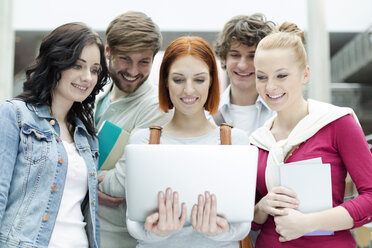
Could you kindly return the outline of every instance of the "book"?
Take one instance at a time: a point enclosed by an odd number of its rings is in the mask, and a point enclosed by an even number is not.
[[[115,165],[122,156],[124,152],[124,149],[128,142],[130,134],[130,132],[106,120],[98,131],[99,151],[100,154],[98,164],[98,170],[109,170],[115,167]]]
[[[333,208],[332,195],[332,188],[330,164],[323,164],[320,157],[319,158],[309,160],[299,161],[287,164],[278,165],[279,173],[279,179],[280,185],[288,188],[294,191],[297,195],[300,204],[297,210],[303,213],[308,213],[317,212]],[[319,231],[306,234],[305,236],[333,235],[335,233],[331,231]]]

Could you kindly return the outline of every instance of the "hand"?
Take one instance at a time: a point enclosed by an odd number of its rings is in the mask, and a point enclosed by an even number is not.
[[[296,210],[289,208],[283,210],[287,212],[287,214],[283,216],[275,216],[274,219],[276,226],[276,232],[280,235],[279,240],[281,242],[289,241],[295,239],[296,239],[304,235],[304,234],[312,232],[312,231],[309,225],[309,221],[307,219],[307,215],[300,212]]]
[[[158,204],[159,210],[155,213],[148,216],[147,217],[144,225],[145,229],[156,234],[156,235],[164,237],[169,235],[182,229],[185,223],[187,214],[186,211],[186,204],[182,203],[182,209],[181,216],[179,216],[179,196],[177,192],[173,192],[173,203],[172,200],[172,190],[168,187],[166,191],[166,195],[164,198],[164,192],[158,192]]]
[[[269,215],[276,216],[280,216],[285,215],[288,213],[283,209],[285,208],[289,208],[294,209],[298,208],[299,204],[299,202],[296,198],[296,193],[289,189],[281,186],[280,186],[272,188],[267,195],[260,200],[258,204],[258,208],[262,211]]]
[[[191,223],[195,231],[202,233],[209,236],[214,236],[229,231],[229,225],[228,221],[224,218],[217,215],[217,202],[216,197],[213,193],[211,196],[207,190],[205,193],[205,204],[203,195],[198,195],[198,204],[193,206],[191,217]]]
[[[122,198],[112,197],[102,192],[98,189],[97,188],[98,200],[99,205],[111,207],[118,207],[125,199],[126,198]],[[98,184],[102,182],[104,177],[102,176],[101,176],[97,178],[98,182]]]

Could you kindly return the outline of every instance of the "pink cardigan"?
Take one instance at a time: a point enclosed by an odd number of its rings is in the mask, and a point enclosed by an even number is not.
[[[354,227],[358,227],[372,221],[372,156],[362,130],[351,116],[347,115],[336,120],[321,129],[312,137],[300,145],[292,154],[286,162],[288,163],[312,158],[321,157],[323,162],[331,164],[333,206],[343,206],[349,213],[354,221]],[[287,242],[279,242],[279,236],[275,230],[275,225],[272,215],[268,219],[264,224],[260,225],[253,223],[252,229],[260,229],[261,231],[256,243],[256,248],[299,247],[304,248],[308,247],[327,248],[347,248],[356,247],[356,243],[349,230],[338,231],[332,236],[308,236]],[[258,202],[267,192],[265,181],[265,174],[268,152],[259,148],[259,155],[257,181],[257,193],[256,197]],[[344,203],[345,178],[348,171],[355,184],[359,193],[359,196]]]

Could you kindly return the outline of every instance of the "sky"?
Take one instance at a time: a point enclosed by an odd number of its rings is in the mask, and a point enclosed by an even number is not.
[[[306,31],[308,14],[307,1],[317,1],[323,3],[324,8],[318,10],[326,12],[326,28],[331,32],[359,32],[364,31],[372,25],[372,0],[223,0],[189,0],[185,1],[175,0],[71,0],[13,0],[13,26],[15,30],[51,30],[64,23],[74,21],[83,21],[97,31],[105,30],[110,21],[120,14],[130,10],[135,10],[144,12],[151,17],[159,26],[162,31],[220,31],[225,23],[233,16],[240,14],[251,14],[259,12],[265,14],[268,19],[273,21],[277,24],[287,21],[293,22]]]

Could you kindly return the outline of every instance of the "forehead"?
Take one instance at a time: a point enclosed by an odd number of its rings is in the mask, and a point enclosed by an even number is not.
[[[294,54],[295,55],[293,50],[289,48],[277,48],[273,49],[261,49],[257,50],[255,56],[254,60],[255,66],[258,70],[270,67],[284,67],[289,68],[295,65],[297,65],[297,60],[296,62]]]
[[[79,57],[79,58],[85,60],[83,61],[89,62],[100,63],[100,51],[97,45],[95,44],[90,44],[92,45],[87,45],[83,48]]]
[[[117,54],[116,55],[116,56],[123,57],[128,57],[132,59],[133,60],[151,59],[152,59],[154,54],[154,53],[151,49],[147,49],[147,50],[140,51],[126,52],[121,52]]]
[[[177,72],[190,72],[194,73],[209,72],[209,68],[207,64],[201,59],[197,57],[189,55],[185,55],[187,56],[182,56],[178,58],[171,64],[170,69],[170,73]]]

